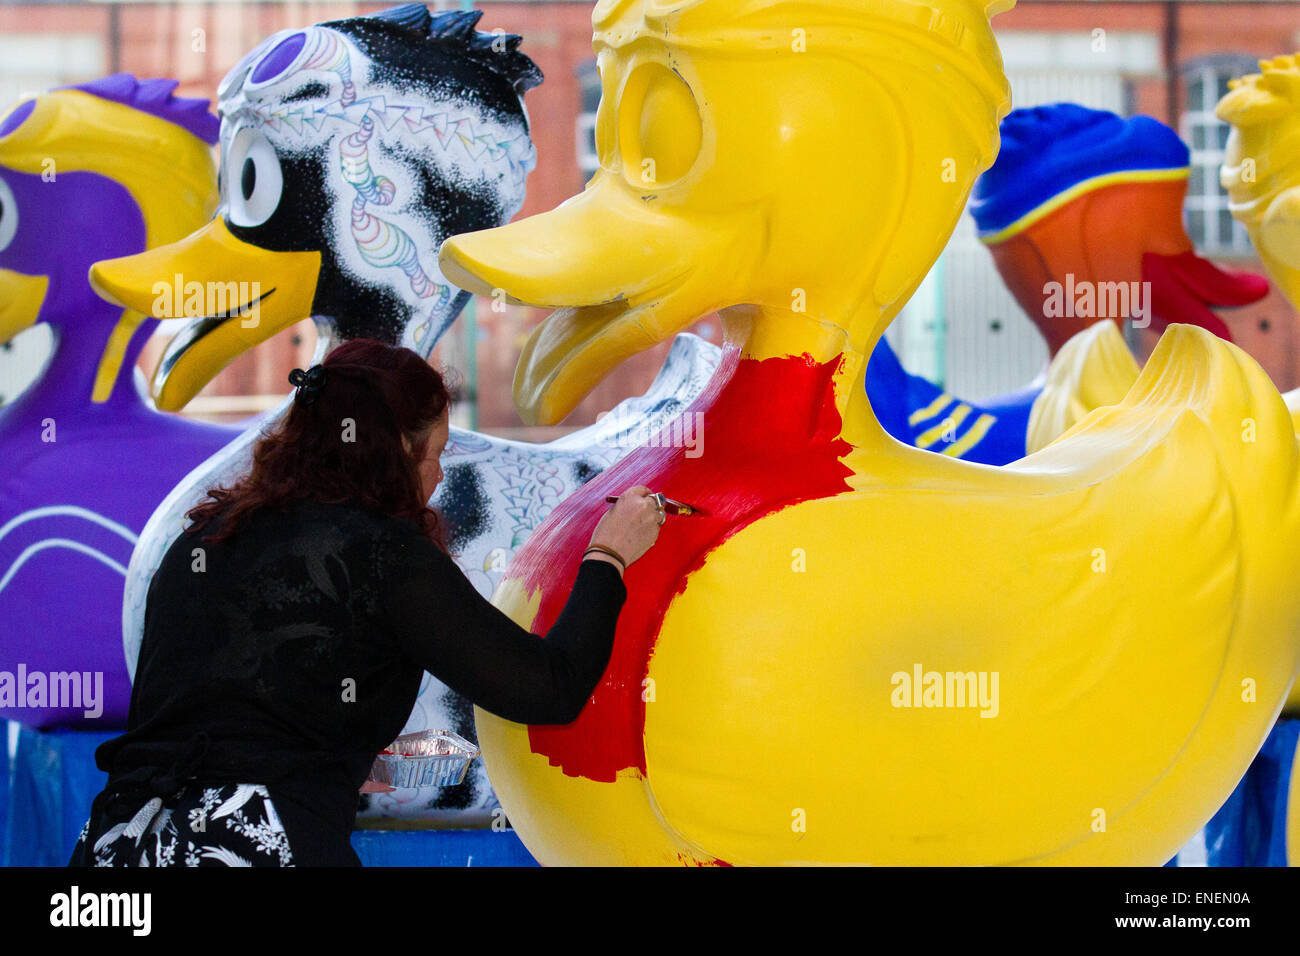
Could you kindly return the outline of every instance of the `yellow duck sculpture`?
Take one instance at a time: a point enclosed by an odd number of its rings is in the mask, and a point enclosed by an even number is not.
[[[1268,274],[1294,307],[1300,308],[1300,171],[1296,167],[1296,151],[1300,146],[1300,55],[1287,55],[1260,61],[1260,72],[1229,81],[1229,90],[1215,109],[1218,118],[1232,125],[1220,174],[1221,184],[1228,193],[1232,215],[1244,225]]]
[[[1294,308],[1300,309],[1300,172],[1295,163],[1296,150],[1300,143],[1300,55],[1287,55],[1260,62],[1261,72],[1229,81],[1230,90],[1217,106],[1216,116],[1232,125],[1221,171],[1221,184],[1229,194],[1231,214],[1246,227],[1254,247],[1272,281],[1277,285]],[[1300,388],[1283,395],[1300,432]],[[1300,690],[1292,694],[1292,708],[1300,713]]]
[[[728,342],[713,382],[687,413],[700,415],[704,454],[651,442],[571,495],[516,554],[494,600],[519,623],[543,634],[562,605],[607,495],[640,482],[702,510],[668,519],[654,548],[629,568],[612,662],[583,711],[571,725],[531,728],[476,711],[479,739],[494,788],[524,844],[543,864],[1164,864],[1227,797],[1266,735],[1300,666],[1300,592],[1289,578],[1300,551],[1296,440],[1283,402],[1258,365],[1237,348],[1193,327],[1169,329],[1140,379],[1119,404],[1096,412],[1045,451],[1000,470],[917,451],[886,436],[867,404],[863,375],[872,347],[943,248],[977,175],[991,162],[1010,95],[988,18],[1011,3],[974,0],[602,0],[592,15],[603,95],[596,126],[601,167],[583,192],[551,212],[443,243],[442,274],[463,287],[557,309],[527,342],[515,380],[516,405],[531,421],[558,422],[616,362],[721,308]]]

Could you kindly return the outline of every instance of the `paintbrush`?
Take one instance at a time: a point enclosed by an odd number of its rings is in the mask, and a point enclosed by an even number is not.
[[[649,496],[657,500],[664,509],[665,513],[683,516],[696,515],[707,515],[707,510],[667,497],[661,493],[656,493]],[[605,500],[609,503],[614,503],[619,500],[619,496],[607,496]]]

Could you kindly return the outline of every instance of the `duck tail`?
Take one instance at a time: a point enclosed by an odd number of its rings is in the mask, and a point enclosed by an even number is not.
[[[1294,502],[1298,454],[1296,434],[1289,407],[1259,364],[1240,348],[1196,326],[1175,323],[1166,330],[1121,406],[1196,415],[1208,428],[1218,452],[1219,464],[1242,500]]]
[[[1115,322],[1107,320],[1092,325],[1071,337],[1053,359],[1047,371],[1045,385],[1032,407],[1027,430],[1026,451],[1032,453],[1046,447],[1094,409],[1121,402],[1139,376],[1139,368]]]

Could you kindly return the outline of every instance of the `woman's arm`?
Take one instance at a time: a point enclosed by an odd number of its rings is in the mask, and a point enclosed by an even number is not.
[[[602,676],[610,658],[617,618],[627,594],[617,565],[589,558],[581,563],[569,599],[544,639],[520,626],[480,595],[452,560],[411,526],[409,534],[399,533],[394,540],[396,570],[385,581],[386,614],[397,643],[409,658],[473,703],[510,721],[532,724],[565,724],[575,720]]]

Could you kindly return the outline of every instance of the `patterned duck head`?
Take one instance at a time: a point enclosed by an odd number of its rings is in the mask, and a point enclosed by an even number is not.
[[[449,234],[506,223],[523,204],[526,175],[536,162],[521,94],[541,82],[540,70],[518,50],[519,36],[475,31],[481,12],[432,14],[420,3],[383,12],[274,34],[239,62],[218,88],[221,122],[220,207],[211,223],[181,241],[145,254],[101,262],[92,269],[92,282],[105,298],[168,317],[186,317],[192,320],[168,346],[154,379],[154,396],[160,408],[179,409],[239,354],[308,316],[334,338],[377,338],[428,355],[469,298],[446,284],[437,268],[437,247]]]

